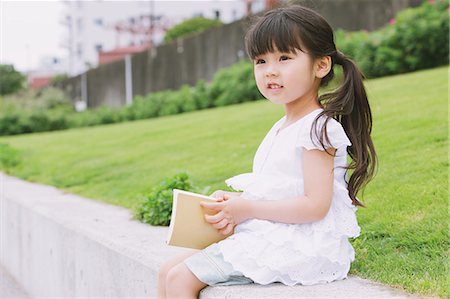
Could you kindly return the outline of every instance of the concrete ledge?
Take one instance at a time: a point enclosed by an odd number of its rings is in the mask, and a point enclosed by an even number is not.
[[[0,262],[3,266],[24,289],[30,297],[53,297],[78,298],[82,297],[135,298],[156,298],[158,268],[162,262],[185,249],[170,247],[165,245],[166,227],[154,227],[131,220],[132,216],[129,210],[82,198],[78,196],[65,193],[53,187],[28,182],[0,173]],[[199,298],[380,298],[419,298],[389,287],[355,277],[325,285],[288,287],[280,284],[219,287],[207,287],[201,293]]]
[[[0,264],[0,298],[9,299],[17,298],[26,299],[30,297],[24,292],[22,288],[9,274]]]

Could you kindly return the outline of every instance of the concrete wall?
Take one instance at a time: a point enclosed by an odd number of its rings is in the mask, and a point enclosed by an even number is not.
[[[51,187],[28,182],[4,175],[0,171],[0,264],[31,298],[127,298],[131,299],[157,298],[157,282],[158,272],[162,262],[177,254],[187,252],[187,249],[166,246],[165,241],[168,231],[168,227],[155,227],[134,221],[129,210],[90,200],[66,193]],[[200,294],[199,299],[226,298],[295,298],[398,298],[419,299],[398,290],[350,275],[348,279],[332,283],[309,286],[298,286],[290,287],[277,283],[265,286],[254,284],[242,286],[216,287],[206,287]]]
[[[129,210],[88,200],[62,192],[52,187],[38,185],[7,177],[0,173],[0,180],[3,186],[0,199],[0,263],[32,298],[155,298],[158,268],[162,261],[181,250],[177,248],[168,248],[162,240],[167,233],[167,227],[153,227],[131,220],[132,216]]]
[[[114,107],[119,107],[125,105],[125,61],[124,60],[113,63],[104,65],[100,67],[87,72],[87,94],[89,107],[97,107],[103,105]]]
[[[341,28],[346,30],[353,31],[365,29],[365,30],[372,31],[386,24],[390,19],[394,17],[397,12],[411,6],[416,6],[421,4],[424,0],[321,0],[317,1],[313,0],[293,0],[296,2],[311,8],[320,13],[330,24],[334,28]]]
[[[203,79],[209,81],[220,68],[230,66],[246,56],[244,49],[244,35],[250,23],[249,18],[211,29],[204,32],[157,47],[145,52],[134,55],[131,60],[132,86],[132,96],[143,95],[153,92],[168,89],[178,89],[184,84],[194,85],[198,80]],[[307,0],[298,0],[296,2],[312,8],[322,14],[334,28],[343,28],[349,30],[357,30],[362,29],[373,30],[387,23],[399,10],[419,4],[422,0],[321,0],[317,1]],[[74,102],[78,100],[87,101],[87,107],[91,108],[103,105],[114,107],[122,106],[126,103],[125,72],[125,61],[119,61],[96,68],[87,72],[86,77],[87,82],[83,83],[83,75],[63,81],[59,86],[63,88]],[[83,85],[86,92],[83,97]]]

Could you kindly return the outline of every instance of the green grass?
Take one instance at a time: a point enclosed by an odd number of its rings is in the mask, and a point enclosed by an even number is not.
[[[373,136],[379,159],[379,169],[376,177],[366,190],[362,199],[368,207],[357,211],[362,232],[361,236],[353,241],[357,256],[350,273],[403,288],[410,292],[431,296],[447,297],[448,205],[448,103],[447,67],[367,81],[374,118]],[[282,107],[262,101],[149,120],[56,132],[0,138],[0,143],[7,143],[21,154],[21,164],[9,169],[12,174],[28,180],[54,185],[62,189],[95,199],[131,208],[142,193],[161,180],[182,171],[187,171],[196,185],[213,189],[225,187],[223,180],[236,174],[250,171],[255,150],[271,125],[283,115]]]

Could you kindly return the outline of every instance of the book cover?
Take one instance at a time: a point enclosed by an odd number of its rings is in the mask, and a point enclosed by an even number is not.
[[[174,189],[173,192],[173,202],[171,219],[167,242],[168,245],[198,249],[203,249],[212,244],[226,238],[233,233],[226,235],[220,234],[213,226],[204,219],[205,214],[214,215],[216,212],[204,208],[200,206],[200,202],[210,200],[218,201],[215,198],[203,195],[182,190]]]

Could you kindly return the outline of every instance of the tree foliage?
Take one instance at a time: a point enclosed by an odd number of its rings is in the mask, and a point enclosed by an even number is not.
[[[13,93],[21,89],[25,80],[25,76],[19,72],[15,70],[13,65],[8,65],[0,64],[0,95],[4,95]]]
[[[212,27],[217,26],[222,24],[221,20],[213,19],[209,19],[202,17],[195,17],[184,21],[176,25],[167,31],[164,38],[164,42],[168,42],[176,39],[182,37],[189,35],[193,33],[197,33],[205,30]]]

